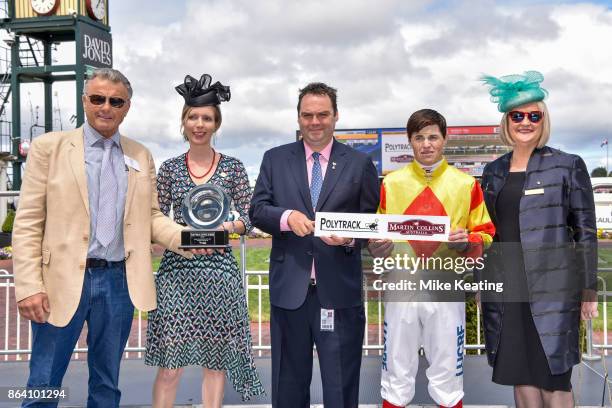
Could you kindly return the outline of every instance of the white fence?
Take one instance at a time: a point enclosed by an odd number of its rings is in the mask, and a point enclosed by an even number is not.
[[[19,316],[14,297],[13,275],[4,269],[0,269],[0,361],[11,361],[28,359],[31,352],[31,327],[29,322]],[[269,321],[264,314],[268,302],[264,300],[269,289],[266,279],[268,271],[245,271],[245,275],[247,302],[257,302],[256,314],[252,318],[251,326],[254,353],[259,356],[269,355],[270,347]],[[365,301],[366,323],[363,350],[365,355],[382,353],[383,345],[383,307],[380,299],[381,293],[373,290],[366,291]],[[605,281],[600,275],[601,289],[598,294],[603,297],[603,308],[599,310],[603,320],[603,329],[597,332],[597,339],[593,334],[593,327],[591,321],[586,324],[586,357],[597,357],[597,353],[609,354],[607,350],[611,348],[608,338],[607,298],[612,292],[608,292]],[[126,347],[125,358],[142,358],[145,347],[147,319],[144,313],[136,311],[131,334]],[[475,343],[465,345],[466,350],[475,350],[478,355],[485,349],[479,330],[472,336],[476,339]],[[78,354],[88,352],[85,344],[86,328],[76,345],[73,359],[84,358]],[[241,244],[242,262],[243,269],[246,262],[246,248],[243,240]],[[600,273],[612,272],[612,268],[600,270]],[[480,313],[477,313],[477,327],[480,327]],[[370,321],[370,316],[374,316],[376,321]],[[375,294],[371,300],[369,295]]]

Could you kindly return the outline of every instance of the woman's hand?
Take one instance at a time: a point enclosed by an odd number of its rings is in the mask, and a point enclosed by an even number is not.
[[[200,248],[196,249],[190,249],[190,252],[195,255],[204,255],[208,256],[212,255],[217,251],[222,254],[224,253],[224,249],[222,248]]]
[[[598,317],[598,302],[596,301],[585,301],[581,302],[581,319],[587,321],[585,320],[590,320],[595,318]]]

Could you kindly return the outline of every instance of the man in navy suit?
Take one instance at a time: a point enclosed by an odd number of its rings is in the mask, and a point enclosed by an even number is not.
[[[377,172],[370,157],[334,140],[333,134],[338,117],[336,90],[322,83],[311,83],[301,90],[297,107],[302,140],[271,149],[265,153],[251,203],[250,217],[254,225],[273,236],[269,279],[271,311],[272,371],[272,405],[276,408],[305,408],[310,406],[310,386],[312,371],[313,343],[317,347],[322,379],[324,406],[329,407],[358,407],[359,376],[365,319],[362,297],[362,271],[360,250],[364,241],[337,237],[313,237],[315,211],[354,213],[375,213],[379,202],[379,188]]]

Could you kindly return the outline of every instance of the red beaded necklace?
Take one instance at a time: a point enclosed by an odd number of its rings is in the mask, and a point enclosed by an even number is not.
[[[186,166],[190,175],[195,178],[200,179],[201,179],[207,176],[211,171],[215,162],[215,158],[216,154],[215,150],[211,146],[211,149],[213,153],[213,158],[211,162],[211,164],[207,171],[201,176],[196,175],[191,169],[189,163],[189,150],[186,154],[185,160]]]

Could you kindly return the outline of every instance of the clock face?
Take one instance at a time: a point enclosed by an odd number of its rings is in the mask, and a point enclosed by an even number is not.
[[[105,0],[86,0],[86,5],[87,11],[90,17],[98,20],[102,20],[106,14],[106,9]]]
[[[42,15],[49,15],[54,13],[60,0],[31,0],[31,7],[37,14]]]

